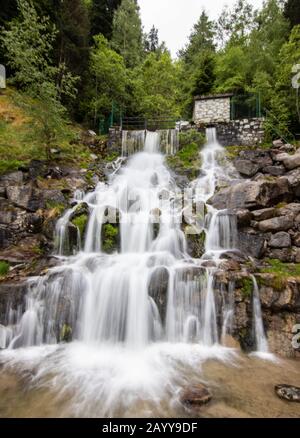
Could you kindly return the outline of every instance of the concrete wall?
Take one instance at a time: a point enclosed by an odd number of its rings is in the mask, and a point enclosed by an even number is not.
[[[217,122],[226,121],[230,121],[230,97],[222,97],[218,98],[211,98],[195,100],[194,109],[194,121],[196,124],[200,123],[207,124]]]

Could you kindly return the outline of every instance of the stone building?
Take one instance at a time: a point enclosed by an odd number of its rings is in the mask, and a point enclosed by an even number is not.
[[[233,94],[219,94],[217,95],[199,96],[195,97],[194,112],[194,122],[196,123],[209,124],[217,122],[226,122],[231,120],[231,99],[233,96]]]
[[[204,129],[212,126],[216,127],[218,141],[224,146],[233,145],[253,145],[262,143],[264,136],[264,118],[260,116],[261,111],[259,105],[255,108],[248,108],[248,113],[242,116],[240,111],[235,111],[233,94],[218,94],[214,95],[200,96],[195,97],[193,119],[196,126],[200,129]]]

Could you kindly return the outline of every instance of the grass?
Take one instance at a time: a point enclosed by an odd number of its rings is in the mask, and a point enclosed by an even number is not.
[[[201,165],[201,159],[199,150],[199,146],[195,143],[190,144],[185,146],[180,149],[175,155],[167,157],[166,161],[170,168],[176,170],[177,172],[184,171],[188,171],[187,175],[192,179],[195,179],[199,173]]]
[[[266,273],[273,274],[273,278],[270,283],[268,280],[268,285],[272,286],[275,290],[280,291],[284,289],[288,279],[291,277],[300,277],[300,263],[293,264],[289,263],[284,263],[277,259],[267,259],[268,266],[260,270],[261,273]],[[260,278],[260,282],[264,282],[264,279]]]
[[[243,277],[241,280],[241,292],[244,298],[250,298],[252,294],[253,290],[253,281],[252,279],[247,277]]]
[[[17,104],[15,98],[16,92],[12,89],[8,87],[0,96],[0,174],[16,170],[22,165],[26,165],[33,159],[46,159],[46,151],[42,144],[38,141],[37,136],[32,129],[32,125],[29,118],[24,111]],[[79,136],[81,128],[75,124],[71,124],[66,127],[63,137],[56,146],[60,151],[59,157],[54,158],[56,162],[75,164],[79,167],[86,168],[93,162],[90,155],[91,153],[88,147],[80,143]]]
[[[64,204],[59,203],[52,200],[48,200],[46,203],[46,208],[50,210],[55,210],[56,214],[60,215],[61,214],[65,211],[66,207]]]
[[[4,261],[0,261],[0,277],[4,277],[8,274],[9,270],[9,263],[8,263]]]

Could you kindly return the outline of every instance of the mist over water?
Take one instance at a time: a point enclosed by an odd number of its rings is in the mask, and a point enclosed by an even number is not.
[[[74,255],[68,257],[64,249],[69,248],[68,222],[75,208],[68,210],[57,223],[57,253],[63,260],[62,265],[50,269],[44,277],[29,279],[25,311],[8,309],[6,327],[0,327],[0,344],[7,348],[0,356],[6,368],[24,372],[32,369],[31,384],[40,387],[51,387],[58,398],[67,397],[70,401],[68,410],[61,415],[91,416],[144,415],[151,416],[163,409],[166,415],[178,408],[181,389],[188,384],[191,375],[195,373],[201,377],[201,364],[209,358],[231,363],[236,357],[236,352],[221,345],[225,336],[231,332],[234,309],[234,285],[230,284],[223,300],[216,284],[215,275],[222,253],[235,249],[237,237],[235,216],[227,211],[218,211],[206,203],[221,182],[230,181],[235,173],[226,160],[223,148],[217,143],[215,131],[212,127],[207,132],[208,142],[202,150],[202,167],[200,176],[191,185],[194,201],[205,205],[206,215],[200,222],[191,217],[191,224],[206,235],[205,252],[201,259],[194,259],[189,255],[186,237],[178,217],[182,216],[182,204],[175,202],[180,191],[165,163],[164,153],[174,153],[178,148],[178,132],[171,130],[165,132],[123,131],[122,155],[128,157],[126,164],[111,174],[108,184],[99,183],[94,192],[85,194],[76,193],[74,201],[88,203],[89,217],[85,235],[81,236],[78,228],[78,245]],[[109,211],[114,212],[119,234],[119,248],[109,254],[103,245],[102,232]],[[254,293],[254,308],[257,349],[267,353],[267,341],[264,335],[257,284]],[[215,261],[215,267],[207,267],[206,260]],[[63,343],[67,338],[71,343]]]

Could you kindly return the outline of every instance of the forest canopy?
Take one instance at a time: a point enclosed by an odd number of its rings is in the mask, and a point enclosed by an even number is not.
[[[300,2],[296,0],[266,0],[260,10],[255,10],[247,0],[237,0],[232,8],[225,7],[216,21],[211,20],[204,10],[196,22],[186,44],[173,59],[165,43],[159,39],[159,33],[154,24],[149,33],[144,32],[137,0],[11,0],[0,10],[0,62],[7,67],[9,83],[13,85],[28,104],[28,99],[36,99],[41,108],[47,98],[47,109],[51,115],[49,119],[57,128],[68,119],[83,123],[97,130],[101,120],[109,118],[113,108],[124,116],[182,118],[190,120],[192,116],[194,96],[228,92],[243,95],[259,95],[263,110],[267,116],[270,135],[278,132],[288,136],[292,133],[300,132],[300,117],[298,87],[292,87],[292,77],[297,73],[294,67],[300,64]],[[51,125],[45,135],[51,136]]]

